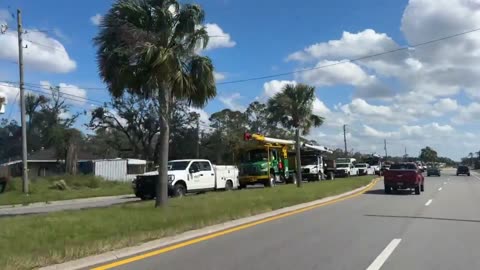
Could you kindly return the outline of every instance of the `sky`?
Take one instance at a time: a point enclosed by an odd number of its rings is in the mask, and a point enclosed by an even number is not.
[[[218,94],[204,109],[194,109],[200,113],[204,125],[208,125],[209,115],[224,108],[243,111],[253,100],[266,101],[288,83],[305,83],[316,87],[316,97],[313,108],[315,114],[325,117],[325,122],[321,127],[313,129],[308,137],[330,148],[343,148],[343,124],[347,125],[348,150],[384,154],[384,140],[387,141],[388,154],[418,156],[420,149],[428,145],[442,155],[456,160],[480,149],[480,142],[477,136],[480,130],[480,64],[480,31],[466,34],[418,47],[414,45],[480,28],[480,0],[339,0],[335,1],[233,0],[198,0],[206,13],[205,25],[211,39],[207,48],[200,53],[213,59]],[[114,1],[0,0],[0,24],[8,25],[6,32],[0,35],[0,95],[7,97],[6,113],[1,116],[19,120],[18,95],[18,46],[16,34],[16,8],[22,9],[25,44],[24,54],[27,88],[39,92],[51,85],[56,85],[71,98],[70,103],[75,111],[87,111],[111,99],[98,74],[96,51],[92,40],[98,32],[102,17]],[[235,81],[290,72],[291,74],[244,82]],[[384,53],[400,48],[408,49],[355,61],[348,60]],[[80,129],[89,117],[85,114],[76,124]]]

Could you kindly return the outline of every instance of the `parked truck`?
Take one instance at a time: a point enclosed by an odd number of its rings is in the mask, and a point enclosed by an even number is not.
[[[352,158],[337,158],[336,161],[336,168],[335,172],[336,176],[341,177],[359,176],[358,175],[358,170],[355,166],[356,159]]]
[[[303,144],[301,154],[302,176],[302,180],[315,181],[319,181],[325,179],[334,179],[334,168],[330,170],[324,159],[323,155],[326,153],[332,153],[332,151],[327,148],[323,146],[308,144]]]
[[[291,183],[293,184],[297,182],[295,171],[295,162],[292,155],[293,146],[296,141],[265,137],[264,135],[244,133],[244,141],[254,141],[254,144],[246,148],[241,154],[239,170],[239,188],[244,188],[248,185],[262,184],[267,187],[273,187],[277,183]]]
[[[226,190],[230,190],[238,188],[238,167],[231,165],[212,165],[209,160],[199,159],[186,159],[184,160],[173,160],[168,162],[168,192],[170,196],[183,196],[187,193],[194,193],[221,189]],[[133,189],[136,196],[144,200],[154,198],[157,179],[158,177],[158,171],[153,171],[137,176],[132,182]]]

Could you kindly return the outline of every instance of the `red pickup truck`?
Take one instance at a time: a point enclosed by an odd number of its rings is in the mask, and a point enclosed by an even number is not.
[[[396,163],[392,164],[389,170],[384,172],[384,179],[385,193],[389,194],[393,191],[397,191],[399,189],[414,189],[417,195],[424,191],[424,177],[420,168],[414,163]]]

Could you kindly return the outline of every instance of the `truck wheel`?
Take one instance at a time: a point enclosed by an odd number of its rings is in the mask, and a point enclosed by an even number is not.
[[[233,190],[233,182],[231,180],[227,180],[229,181],[226,181],[225,185],[225,189],[226,191],[230,191]]]
[[[420,191],[420,187],[418,184],[415,188],[415,193],[416,195],[420,195],[421,194]]]
[[[391,194],[391,190],[392,191],[390,186],[385,186],[385,190],[384,188],[386,194]]]
[[[141,195],[136,197],[140,197],[140,199],[145,201],[146,200],[150,200],[152,197],[148,195],[144,194]]]
[[[273,175],[271,175],[269,180],[267,182],[266,180],[265,187],[274,187],[275,185],[275,176]]]
[[[420,189],[421,192],[424,192],[424,184],[421,184]]]
[[[186,192],[186,188],[184,184],[180,183],[178,183],[174,185],[174,196],[177,197],[181,197],[185,196]]]

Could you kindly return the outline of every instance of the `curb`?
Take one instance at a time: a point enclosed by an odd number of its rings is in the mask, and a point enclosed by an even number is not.
[[[70,204],[86,202],[93,202],[106,200],[111,199],[117,199],[135,196],[132,194],[124,194],[126,195],[106,196],[94,197],[86,198],[82,198],[67,200],[62,200],[47,202],[37,202],[26,204],[3,205],[0,205],[0,209],[20,208],[21,209],[31,208],[43,206],[62,205],[66,204]]]
[[[349,196],[362,194],[372,188],[382,178],[375,178],[368,184],[359,188],[341,194],[328,197],[314,201],[291,206],[252,216],[230,221],[223,223],[181,233],[177,235],[163,238],[147,242],[136,246],[123,248],[116,250],[71,261],[39,268],[39,270],[63,270],[67,269],[74,270],[86,268],[124,258],[168,246],[211,234],[217,232],[229,229],[250,223],[296,211],[306,208],[310,208],[327,202],[349,197]]]

